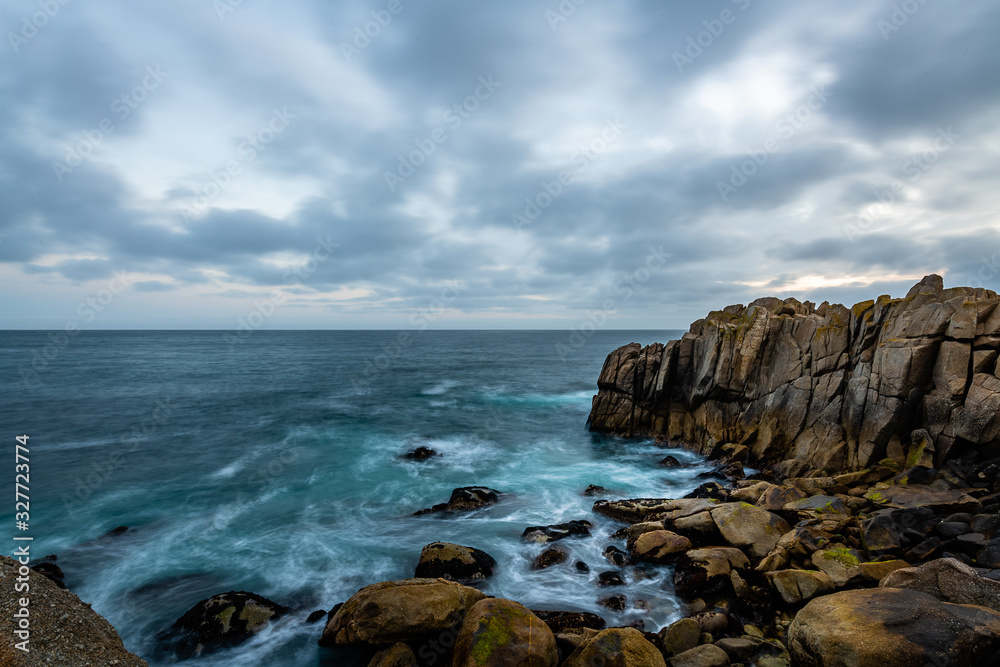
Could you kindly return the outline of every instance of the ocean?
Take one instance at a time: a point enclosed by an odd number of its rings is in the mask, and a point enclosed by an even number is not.
[[[0,361],[6,386],[0,412],[10,455],[17,435],[30,435],[32,555],[57,554],[69,588],[115,626],[128,649],[157,665],[172,664],[154,656],[154,638],[198,601],[229,590],[250,590],[295,610],[244,645],[197,660],[197,665],[334,665],[334,655],[316,645],[324,623],[304,624],[310,611],[332,608],[369,583],[412,577],[422,546],[438,540],[482,548],[499,562],[495,576],[478,585],[488,594],[513,599],[531,608],[589,611],[618,626],[643,618],[652,631],[680,617],[668,566],[639,567],[622,590],[598,589],[597,574],[615,568],[600,555],[618,525],[593,514],[583,491],[590,483],[607,487],[618,497],[680,497],[695,488],[710,464],[691,453],[663,448],[648,440],[628,441],[590,434],[585,424],[605,355],[626,342],[648,343],[679,337],[679,331],[596,331],[585,336],[562,331],[257,331],[243,339],[223,332],[88,331],[67,340],[44,332],[0,331]],[[528,565],[544,547],[519,539],[525,527],[586,518],[595,523],[593,537],[560,542],[572,551],[571,563],[535,573]],[[469,515],[413,517],[413,512],[447,500],[454,487],[485,485],[508,494],[499,505]],[[613,614],[596,604],[600,596],[622,591],[639,608]],[[418,446],[429,446],[443,455],[422,463],[399,456]],[[13,493],[4,493],[10,500],[0,511],[11,538],[16,534]],[[656,465],[668,452],[690,465],[676,470]],[[13,465],[0,484],[14,490]],[[582,575],[571,564],[578,559],[591,565]],[[120,525],[130,529],[117,537],[106,534]]]

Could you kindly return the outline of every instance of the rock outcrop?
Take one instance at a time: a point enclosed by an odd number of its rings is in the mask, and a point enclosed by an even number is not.
[[[240,644],[262,630],[268,624],[282,617],[289,609],[258,595],[242,591],[231,591],[199,602],[190,609],[167,630],[158,637],[161,643],[161,650],[174,654],[183,660]]]
[[[939,467],[944,462],[972,452],[994,459],[1000,449],[1000,379],[996,365],[1000,348],[1000,299],[994,291],[965,287],[945,289],[940,276],[927,276],[903,298],[881,297],[852,306],[804,303],[791,299],[763,298],[745,306],[731,306],[694,323],[680,340],[644,347],[632,343],[611,353],[603,366],[589,418],[592,431],[619,435],[663,437],[708,455],[724,453],[760,466],[794,458],[809,468],[839,473],[866,468],[890,456],[905,466]]]
[[[126,667],[146,666],[146,662],[126,650],[119,636],[110,623],[100,616],[71,592],[62,588],[45,576],[29,568],[6,556],[0,556],[0,614],[3,639],[0,643],[0,665],[50,665],[54,667],[103,667],[107,665]],[[15,614],[21,613],[21,598],[29,599],[28,611],[27,652],[14,648],[16,644],[26,639],[15,635],[15,631],[20,629]],[[26,589],[15,591],[15,583],[28,584]]]

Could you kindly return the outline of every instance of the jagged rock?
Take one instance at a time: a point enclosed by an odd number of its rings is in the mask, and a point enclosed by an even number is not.
[[[126,650],[120,637],[110,623],[94,611],[72,592],[58,587],[55,582],[28,567],[25,574],[21,574],[19,561],[0,555],[0,616],[5,637],[0,642],[0,665],[52,665],[70,667],[86,665],[117,665],[121,667],[146,667],[147,663]],[[20,637],[15,634],[15,615],[25,608],[19,603],[24,595],[29,595],[28,609],[30,624],[29,634]],[[27,577],[28,591],[15,591],[15,582],[19,576]],[[26,640],[30,642],[26,646],[30,652],[23,652],[14,645]]]
[[[451,664],[455,667],[506,667],[510,665],[536,665],[540,667],[557,667],[558,655],[555,638],[551,629],[530,611],[521,605],[510,600],[489,598],[478,601],[467,613],[458,634]]]
[[[568,552],[558,547],[551,547],[538,555],[533,561],[531,567],[532,570],[540,570],[564,563],[568,560],[569,556]]]
[[[683,618],[660,630],[658,634],[661,649],[664,655],[668,658],[694,648],[698,645],[702,632],[701,625],[692,618]]]
[[[402,458],[411,460],[424,461],[440,455],[438,452],[430,448],[424,446],[420,446],[403,454]]]
[[[475,548],[448,543],[438,542],[424,546],[415,573],[415,578],[440,578],[458,581],[471,581],[484,579],[492,576],[496,561],[487,553]]]
[[[745,548],[754,558],[763,558],[776,546],[780,538],[792,529],[787,522],[779,516],[745,503],[731,503],[719,506],[711,511],[711,515],[722,535],[729,544],[739,548]]]
[[[584,490],[583,495],[586,497],[597,497],[611,495],[611,492],[607,489],[601,486],[591,484]]]
[[[1000,662],[1000,614],[982,607],[959,605],[942,602],[929,595],[915,591],[890,588],[877,588],[841,592],[811,600],[796,616],[788,631],[789,646],[795,665],[806,667],[909,667],[916,665],[933,665],[943,667],[963,667],[967,666],[996,667]]]
[[[404,643],[399,642],[375,654],[368,667],[418,667],[419,664],[413,651],[409,646]]]
[[[923,508],[939,512],[954,512],[975,511],[981,507],[981,503],[971,496],[961,491],[909,484],[870,491],[863,497],[879,505],[893,508],[906,509]]]
[[[597,585],[601,587],[622,586],[627,585],[621,573],[617,571],[607,571],[599,574]]]
[[[676,593],[683,599],[690,599],[703,595],[707,595],[727,590],[732,581],[731,574],[734,569],[749,569],[750,563],[743,551],[729,547],[724,548],[710,548],[690,550],[679,560],[675,568],[674,581]]]
[[[42,562],[32,566],[30,568],[54,582],[59,588],[65,589],[65,575],[59,566],[52,562]]]
[[[670,454],[659,461],[658,465],[665,467],[672,468],[677,468],[682,466],[681,462],[675,457]]]
[[[822,572],[799,570],[784,570],[775,572],[769,572],[768,577],[775,589],[787,604],[792,604],[811,599],[819,595],[833,592],[836,588],[831,578]]]
[[[410,579],[373,584],[363,588],[340,607],[329,621],[320,640],[320,645],[369,644],[389,644],[416,640],[426,635],[452,628],[463,620],[468,610],[485,595],[476,589],[442,579]]]
[[[596,630],[603,630],[606,626],[606,622],[601,617],[591,613],[583,612],[557,611],[548,611],[532,610],[533,614],[546,623],[553,632],[557,634],[573,628],[584,628]]]
[[[613,546],[607,546],[603,552],[603,556],[611,563],[619,567],[626,567],[634,564],[634,563],[627,553]]]
[[[880,587],[908,589],[926,593],[940,600],[957,604],[976,605],[987,607],[1000,612],[1000,582],[982,577],[972,568],[954,559],[947,558],[936,560],[914,568],[898,569],[886,576],[880,583]]]
[[[1000,433],[1000,381],[986,361],[1000,348],[1000,298],[991,290],[967,287],[944,289],[940,276],[927,276],[902,299],[883,297],[853,306],[804,304],[794,300],[760,299],[747,306],[732,306],[696,322],[681,339],[643,348],[634,343],[610,353],[602,369],[589,420],[591,430],[632,437],[659,436],[709,455],[729,443],[746,446],[750,466],[796,459],[809,468],[839,473],[867,468],[885,458],[891,447],[940,467],[946,460],[996,444]],[[922,452],[920,438],[914,447],[914,432],[922,430],[928,434]]]
[[[242,591],[232,591],[203,600],[192,607],[166,631],[157,636],[163,650],[174,654],[181,659],[185,659],[238,645],[262,630],[267,624],[280,618],[287,613],[289,609],[258,595]]]
[[[641,631],[631,628],[612,628],[603,631],[584,643],[565,660],[562,667],[595,667],[602,665],[609,667],[666,667],[663,657],[659,650],[645,638]]]
[[[581,520],[547,526],[535,526],[526,528],[521,535],[523,540],[541,543],[548,543],[564,539],[568,537],[590,537],[592,525],[589,521]]]
[[[306,624],[310,624],[315,623],[324,618],[327,617],[328,611],[320,609],[322,610],[317,610],[310,613],[306,620]]]
[[[593,511],[613,520],[628,524],[635,524],[651,521],[675,520],[713,509],[720,505],[718,501],[711,499],[652,499],[647,498],[610,501],[598,500],[593,507]]]
[[[443,513],[466,512],[481,509],[496,504],[503,495],[501,492],[485,487],[464,487],[454,489],[448,502],[438,504],[426,509],[416,512],[414,516],[436,513]]]
[[[630,548],[630,556],[635,560],[652,563],[669,563],[674,561],[682,554],[694,547],[688,538],[666,530],[655,530],[641,534]]]

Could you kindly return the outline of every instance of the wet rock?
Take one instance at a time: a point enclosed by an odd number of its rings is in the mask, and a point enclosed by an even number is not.
[[[818,550],[812,554],[811,560],[813,565],[820,571],[827,575],[838,588],[858,580],[862,577],[860,552],[843,546],[835,546],[829,549]]]
[[[615,571],[607,571],[599,574],[597,585],[601,587],[625,586],[626,584],[621,572]]]
[[[681,598],[686,599],[727,591],[731,585],[731,572],[736,569],[749,569],[750,563],[743,551],[733,548],[707,548],[688,551],[678,562],[675,568],[674,583],[676,592]]]
[[[618,595],[604,596],[597,601],[599,605],[611,611],[622,612],[627,609],[627,599],[625,595],[619,594]]]
[[[908,484],[868,492],[864,497],[878,505],[902,509],[912,509],[921,508],[937,512],[965,512],[978,510],[981,506],[980,502],[968,494],[958,490],[935,488],[913,484]]]
[[[634,563],[627,553],[614,546],[607,546],[603,552],[603,556],[611,563],[619,567],[624,567],[633,565]]]
[[[821,572],[798,570],[785,570],[767,573],[769,580],[786,604],[795,604],[822,595],[833,592],[836,588],[830,577]]]
[[[288,608],[255,594],[242,591],[232,591],[203,600],[192,607],[166,631],[157,636],[163,651],[185,659],[238,645],[264,629],[267,625],[288,613]]]
[[[542,543],[548,543],[564,539],[568,537],[590,537],[592,524],[585,519],[547,526],[535,526],[526,528],[522,534],[522,539],[533,542]]]
[[[644,498],[640,499],[617,500],[613,501],[599,500],[593,505],[593,512],[619,522],[629,524],[635,524],[652,521],[675,520],[709,510],[719,505],[718,501],[711,499],[657,499]]]
[[[728,654],[721,648],[712,644],[707,644],[686,651],[673,657],[670,662],[670,667],[727,667],[730,663]]]
[[[588,564],[582,561],[577,561],[575,564],[575,569],[579,572],[583,573],[587,573],[591,570]]]
[[[717,482],[708,482],[699,486],[692,492],[685,496],[685,499],[712,499],[724,502],[728,500],[729,494],[728,490]]]
[[[433,507],[418,511],[413,515],[417,516],[436,513],[451,513],[472,511],[495,505],[503,495],[501,492],[485,487],[463,487],[454,489],[448,502],[435,505]]]
[[[131,529],[127,526],[119,526],[104,534],[98,539],[102,539],[118,537],[124,534]]]
[[[564,563],[568,560],[569,556],[568,552],[558,547],[551,547],[540,554],[532,561],[531,570],[542,570]]]
[[[770,486],[761,496],[755,504],[762,509],[769,511],[779,511],[787,504],[807,498],[807,494],[803,491],[795,487],[789,486]]]
[[[41,562],[32,566],[31,569],[46,577],[62,589],[66,589],[65,580],[65,576],[60,567],[53,562]]]
[[[613,628],[602,631],[584,643],[566,659],[561,667],[596,667],[600,665],[610,667],[666,667],[663,657],[659,650],[645,638],[642,632],[633,628]]]
[[[428,447],[420,446],[403,454],[402,458],[410,460],[424,461],[440,455],[438,452]]]
[[[418,667],[419,663],[412,649],[404,643],[399,642],[375,654],[368,667]]]
[[[674,561],[681,555],[693,547],[691,541],[687,538],[668,530],[657,530],[644,533],[638,537],[630,548],[630,555],[634,560],[652,563],[669,563]]]
[[[674,531],[700,543],[719,542],[722,538],[714,521],[709,511],[678,519],[672,522],[672,527]]]
[[[611,492],[607,489],[601,486],[591,484],[584,490],[583,495],[586,497],[599,497],[611,495]]]
[[[765,481],[761,481],[749,486],[742,487],[730,493],[730,500],[737,502],[746,502],[750,504],[756,504],[764,494],[767,491],[776,485]]]
[[[458,581],[470,581],[481,580],[492,576],[496,561],[486,552],[470,547],[441,542],[437,542],[424,546],[415,572],[415,578],[440,578]]]
[[[591,613],[567,611],[549,611],[531,610],[535,615],[549,626],[554,633],[558,634],[574,628],[578,629],[585,628],[596,630],[603,630],[606,626],[606,622],[601,617]]]
[[[451,664],[455,667],[507,667],[511,665],[531,665],[541,667],[556,667],[558,659],[555,637],[551,629],[528,609],[510,600],[489,598],[478,601],[467,613],[458,634]]]
[[[724,650],[729,658],[730,662],[739,662],[749,661],[757,652],[760,645],[759,641],[743,638],[724,638],[715,642],[715,645]]]
[[[457,583],[439,579],[410,579],[398,581],[383,582],[363,588],[340,607],[328,623],[319,642],[323,646],[357,644],[390,644],[417,640],[427,635],[455,627],[474,604],[486,596],[480,591]]]
[[[878,585],[884,587],[913,590],[928,594],[942,601],[959,604],[984,606],[1000,612],[1000,583],[981,576],[972,568],[954,559],[939,559],[917,567],[896,570],[888,575]]]
[[[306,620],[306,624],[312,624],[317,622],[327,617],[328,612],[325,610],[317,610],[309,614]]]
[[[659,461],[658,465],[669,468],[676,468],[683,467],[681,463],[675,456],[669,455]]]
[[[787,522],[777,515],[745,503],[732,503],[722,505],[712,510],[711,515],[722,535],[729,544],[739,548],[745,548],[752,557],[763,558],[776,546],[780,538],[792,529]]]
[[[700,624],[692,618],[683,618],[660,630],[658,634],[659,644],[664,655],[668,658],[694,648],[698,645],[702,632]]]
[[[707,611],[697,614],[694,618],[701,628],[702,634],[719,635],[727,633],[729,625],[729,617],[724,613],[712,611]]]
[[[917,665],[963,667],[969,665],[996,665],[1000,650],[1000,614],[986,608],[945,603],[918,591],[889,588],[844,591],[815,599],[797,614],[788,631],[789,648],[795,664],[804,667],[910,667]]]

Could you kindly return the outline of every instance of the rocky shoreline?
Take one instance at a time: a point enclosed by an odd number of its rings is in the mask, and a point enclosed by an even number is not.
[[[685,497],[622,499],[596,485],[580,491],[594,500],[591,516],[548,526],[525,526],[520,539],[539,548],[530,569],[568,568],[584,573],[598,571],[592,594],[613,621],[619,612],[649,609],[630,587],[650,567],[671,567],[674,593],[683,603],[681,619],[663,628],[641,621],[615,628],[593,613],[526,608],[515,601],[489,597],[477,587],[510,565],[473,546],[436,542],[423,547],[412,578],[371,584],[329,610],[293,610],[249,592],[233,591],[202,600],[156,638],[163,655],[190,658],[230,649],[276,623],[313,623],[327,663],[391,667],[442,666],[791,667],[1000,667],[1000,378],[995,374],[1000,346],[1000,298],[985,290],[946,290],[934,275],[919,283],[904,300],[882,299],[850,308],[768,299],[714,313],[679,341],[646,347],[627,346],[612,353],[603,367],[590,421],[592,430],[619,435],[655,437],[664,449],[685,445],[717,462],[707,481]],[[486,486],[456,488],[448,500],[414,514],[455,518],[492,509],[506,494]],[[73,658],[24,664],[142,664],[100,625],[86,649],[113,652],[118,663]],[[58,568],[41,564],[31,577],[58,592],[51,611],[83,603],[57,588]],[[605,563],[576,561],[564,545],[574,540],[601,540]],[[417,464],[437,454],[428,450],[404,456]],[[664,450],[662,467],[683,465]],[[92,610],[75,610],[98,625]],[[6,559],[1,575],[17,567]]]

